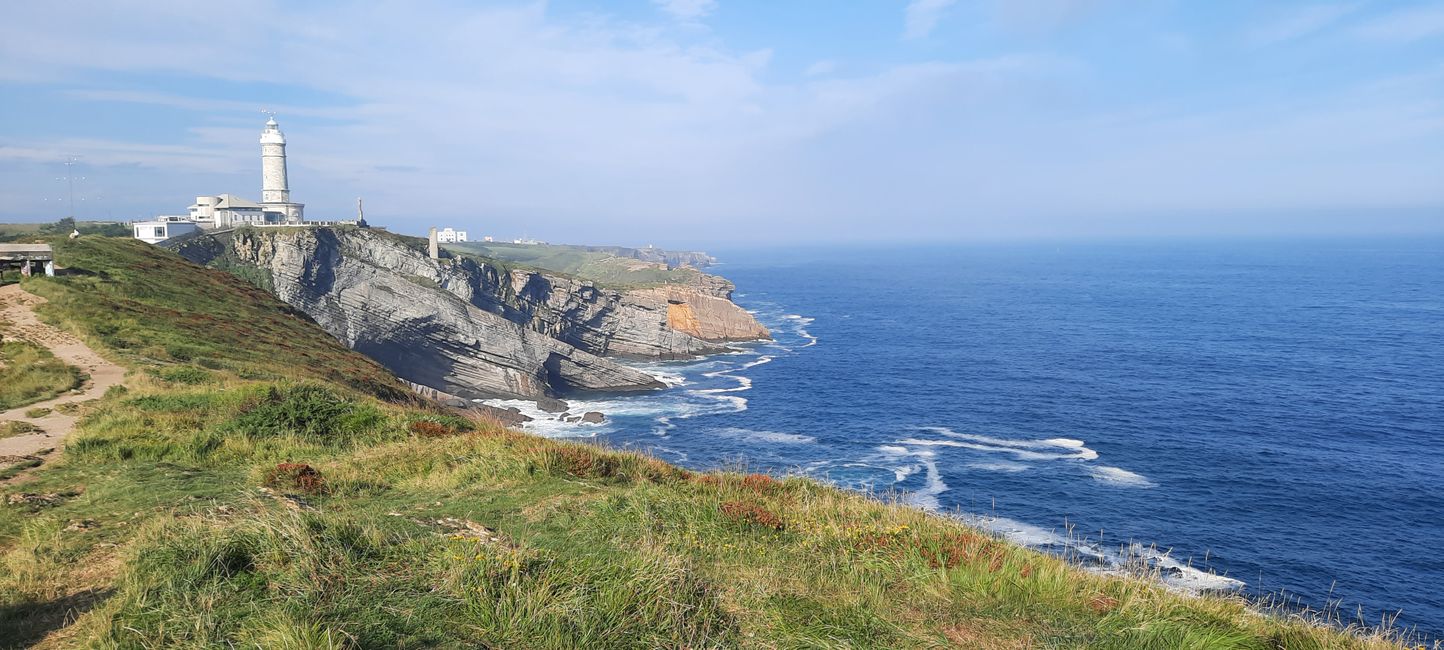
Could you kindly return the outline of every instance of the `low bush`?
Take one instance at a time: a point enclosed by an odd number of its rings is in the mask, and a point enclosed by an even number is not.
[[[617,475],[620,464],[617,458],[610,454],[579,445],[568,445],[555,450],[556,463],[564,473],[580,478],[611,478]]]
[[[429,414],[413,419],[408,425],[408,430],[415,435],[422,437],[443,437],[475,430],[475,425],[469,420],[451,415]]]
[[[384,421],[385,417],[376,407],[343,397],[334,391],[316,384],[300,384],[286,387],[270,387],[259,402],[231,421],[226,428],[254,438],[263,438],[293,435],[319,442],[334,442],[373,433]]]
[[[759,504],[753,502],[735,501],[723,502],[720,508],[721,513],[729,520],[746,525],[762,527],[778,531],[784,530],[786,526],[781,517]]]
[[[327,491],[326,483],[320,472],[307,464],[299,463],[282,463],[277,465],[266,474],[264,481],[266,487],[284,490],[293,490],[311,494],[321,494]]]
[[[210,381],[212,377],[211,373],[201,368],[188,366],[176,366],[162,369],[156,372],[158,377],[169,382],[190,385],[202,384]]]

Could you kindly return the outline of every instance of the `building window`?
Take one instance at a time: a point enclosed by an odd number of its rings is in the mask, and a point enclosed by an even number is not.
[[[154,227],[154,237],[161,238],[166,238],[165,231],[165,227]]]

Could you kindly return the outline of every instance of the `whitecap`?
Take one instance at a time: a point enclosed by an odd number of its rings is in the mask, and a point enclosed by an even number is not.
[[[1027,464],[1007,461],[1000,461],[998,462],[985,462],[969,463],[966,467],[986,471],[999,472],[1006,473],[1015,473],[1025,471],[1030,468]]]
[[[1032,439],[1016,439],[1000,438],[975,434],[959,433],[944,427],[920,427],[920,429],[935,432],[947,436],[992,445],[1033,449],[1059,448],[1074,449],[1085,447],[1085,441],[1067,438],[1052,438],[1040,440]]]
[[[921,462],[926,471],[925,486],[920,490],[909,492],[905,498],[907,502],[917,507],[934,511],[940,509],[939,495],[949,489],[948,485],[944,482],[934,460],[925,456]]]
[[[1092,460],[1098,458],[1098,453],[1094,450],[1084,447],[1074,447],[1075,452],[1066,454],[1034,451],[1016,446],[1004,446],[954,440],[932,440],[912,438],[897,441],[906,445],[961,448],[993,453],[1003,453],[1012,454],[1017,460]]]
[[[1097,481],[1124,486],[1149,488],[1156,487],[1156,483],[1141,475],[1121,468],[1109,466],[1089,466],[1088,473]]]
[[[736,427],[730,427],[713,430],[716,434],[725,437],[751,441],[781,444],[803,444],[816,442],[816,437],[798,434],[773,431],[747,429]]]

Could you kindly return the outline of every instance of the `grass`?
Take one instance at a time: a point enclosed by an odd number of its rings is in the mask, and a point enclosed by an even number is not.
[[[0,411],[6,410],[49,399],[81,386],[87,377],[81,370],[63,363],[43,347],[24,341],[7,341],[0,345]]]
[[[443,247],[449,251],[477,257],[487,261],[498,261],[510,266],[539,270],[592,281],[600,285],[622,289],[658,286],[666,284],[685,284],[698,278],[702,273],[692,268],[667,269],[664,265],[647,263],[598,251],[589,251],[581,247],[560,245],[520,245],[504,243],[468,243],[447,244]]]
[[[21,420],[13,420],[0,422],[0,438],[31,434],[43,432],[40,427],[32,423]]]
[[[58,278],[48,286],[49,317],[102,344],[141,371],[88,410],[60,460],[32,471],[27,483],[7,489],[42,497],[0,511],[0,646],[353,648],[382,647],[597,648],[1393,648],[1391,640],[1317,627],[1304,620],[1264,616],[1238,598],[1184,598],[1145,580],[1100,576],[984,535],[951,520],[798,478],[686,471],[645,456],[538,438],[402,398],[381,376],[361,381],[268,348],[278,340],[306,340],[313,327],[240,280],[122,242],[72,250],[94,275]],[[193,326],[185,317],[191,301],[201,313],[239,313],[291,331],[237,338],[224,328]],[[108,329],[98,315],[138,303],[176,316]],[[176,281],[163,289],[119,287],[142,261],[150,273]],[[371,368],[347,351],[326,349],[324,362]],[[165,371],[193,367],[206,370],[202,381]],[[192,358],[180,361],[164,347],[183,344]],[[128,345],[139,338],[165,344]]]

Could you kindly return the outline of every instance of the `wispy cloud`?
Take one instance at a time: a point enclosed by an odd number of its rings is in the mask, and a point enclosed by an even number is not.
[[[356,196],[365,195],[369,213],[402,229],[441,217],[494,232],[575,241],[740,239],[765,230],[782,240],[865,235],[886,214],[889,233],[908,235],[1089,228],[1076,214],[1176,214],[1177,210],[1444,202],[1436,171],[1444,164],[1444,88],[1437,63],[1424,72],[1420,57],[1359,72],[1321,58],[1305,77],[1289,77],[1289,58],[1255,51],[1263,79],[1248,66],[1216,67],[1189,48],[1168,48],[1137,38],[1139,33],[1174,34],[1203,51],[1250,32],[1245,11],[1201,30],[1188,17],[1155,26],[1153,13],[1094,21],[1107,0],[1017,0],[1019,25],[1005,24],[1003,0],[918,0],[908,6],[908,36],[923,39],[954,13],[971,36],[966,57],[938,42],[918,47],[897,43],[895,21],[858,28],[873,43],[765,42],[715,29],[677,29],[678,21],[704,20],[716,3],[634,16],[558,13],[530,0],[480,7],[443,0],[330,7],[277,3],[239,10],[225,3],[96,0],[90,12],[52,3],[21,3],[0,22],[0,80],[0,96],[0,168],[0,217],[42,213],[31,188],[54,183],[53,163],[74,152],[126,194],[132,212],[169,213],[205,192],[256,193],[259,106],[275,107],[291,141],[292,189],[312,214],[349,213]],[[1260,35],[1282,48],[1317,29],[1350,34],[1358,15],[1318,15]],[[1084,20],[1107,46],[1102,54],[1044,32]],[[1398,38],[1383,15],[1373,29]],[[53,106],[67,117],[51,119],[35,106]],[[873,17],[896,21],[898,4]],[[74,114],[109,114],[89,125]]]
[[[1250,26],[1245,35],[1245,41],[1254,46],[1266,46],[1294,40],[1313,34],[1330,26],[1357,10],[1361,6],[1357,2],[1310,5],[1286,8]]]
[[[1399,10],[1363,24],[1357,28],[1356,33],[1367,40],[1394,43],[1409,43],[1425,39],[1444,36],[1444,6],[1437,4],[1427,4]]]
[[[991,0],[990,10],[1011,30],[1034,34],[1046,34],[1067,26],[1109,4],[1112,0]]]
[[[927,38],[936,27],[946,9],[955,4],[956,0],[912,0],[906,7],[904,13],[904,29],[903,38],[909,40]]]
[[[672,17],[683,22],[697,22],[709,15],[717,8],[717,0],[652,0],[654,5]]]

